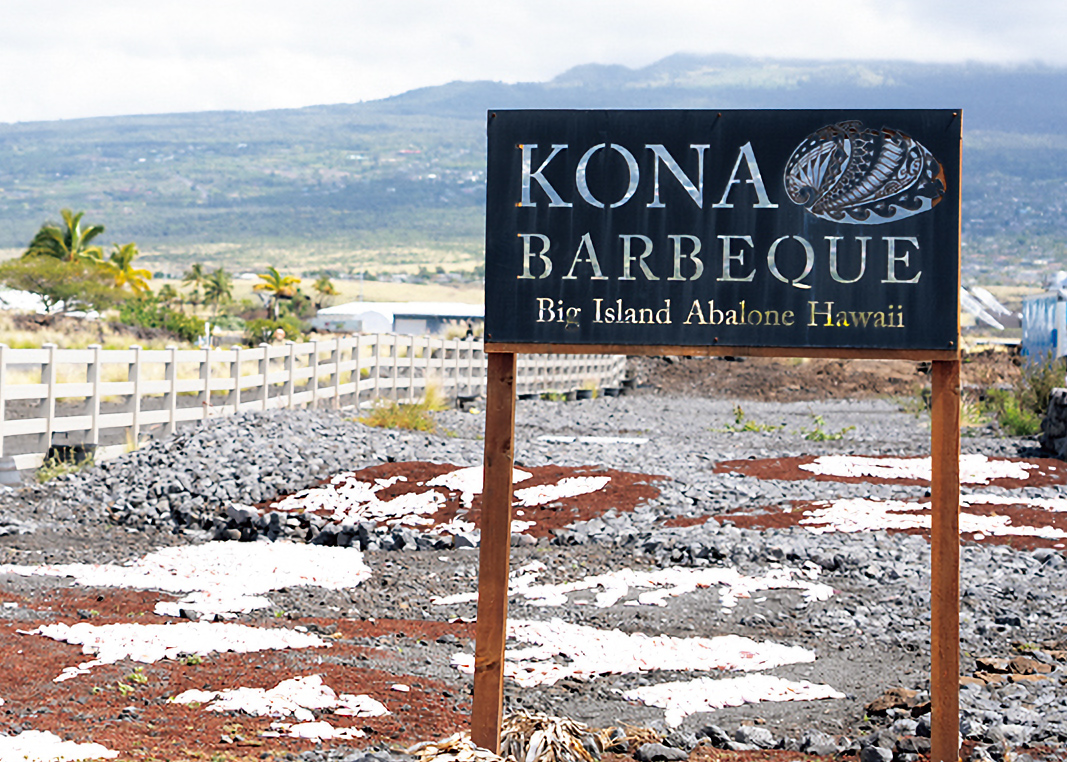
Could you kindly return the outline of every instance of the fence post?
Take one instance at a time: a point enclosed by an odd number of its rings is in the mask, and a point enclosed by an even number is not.
[[[137,345],[131,345],[134,355],[134,362],[129,366],[128,375],[128,380],[133,382],[133,393],[130,406],[132,410],[132,440],[135,450],[139,443],[140,427],[142,360],[142,347]]]
[[[356,334],[354,346],[352,352],[352,356],[355,366],[352,372],[351,378],[354,382],[354,407],[358,414],[360,403],[360,387],[362,379],[361,369],[362,347],[362,334]]]
[[[91,394],[87,401],[87,411],[90,417],[89,444],[100,445],[99,425],[101,402],[101,393],[100,389],[101,377],[101,345],[94,344],[89,347],[92,351],[92,359],[87,368],[87,383],[91,385]]]
[[[447,339],[442,337],[440,340],[439,369],[441,390],[442,396],[445,396],[445,390],[447,371],[446,365],[447,361]]]
[[[466,396],[472,396],[474,367],[474,339],[466,339],[467,366],[466,383]]]
[[[5,394],[7,387],[7,374],[5,352],[8,349],[6,345],[0,343],[0,457],[3,457],[4,447],[4,437],[3,433],[6,410]]]
[[[169,357],[165,365],[165,380],[168,384],[168,390],[165,396],[165,406],[168,412],[168,418],[165,428],[165,433],[168,437],[176,432],[177,388],[178,371],[177,354],[177,346],[171,345],[166,347]]]
[[[309,360],[310,377],[308,383],[311,393],[311,397],[310,408],[317,408],[318,396],[318,370],[319,360],[318,356],[319,352],[319,341],[315,339],[312,343],[312,351]]]
[[[450,395],[454,398],[459,396],[460,372],[459,358],[460,354],[460,342],[458,338],[454,338],[451,340],[446,340],[447,343],[451,343],[452,359],[452,374],[453,390]]]
[[[408,385],[408,398],[409,402],[415,402],[415,382],[416,350],[416,337],[413,333],[410,337]]]
[[[376,401],[380,396],[380,380],[381,358],[381,334],[375,334],[374,363],[373,371],[374,381],[374,397]]]
[[[50,447],[54,428],[56,393],[56,381],[55,364],[57,344],[47,343],[41,347],[47,351],[47,360],[42,366],[41,381],[47,388],[45,404],[45,431],[39,435],[39,450],[44,453]]]
[[[333,387],[333,395],[332,408],[335,410],[340,409],[341,379],[342,339],[339,337],[334,339],[334,348],[331,353],[331,362],[333,369],[331,376]]]
[[[231,364],[231,377],[234,387],[230,395],[230,403],[233,408],[233,414],[236,415],[240,412],[241,400],[241,360],[242,348],[238,345],[231,345],[231,348],[234,353],[234,359]]]
[[[262,378],[262,382],[260,390],[260,397],[261,407],[264,411],[268,409],[269,401],[270,345],[266,343],[260,343],[259,347],[262,353],[262,356],[259,361],[259,373]]]
[[[211,405],[211,350],[210,343],[204,351],[204,355],[201,360],[200,371],[200,378],[202,382],[202,388],[198,395],[200,403],[202,407],[202,420],[207,421],[209,417]]]
[[[392,335],[392,397],[394,401],[398,401],[399,397],[399,347],[399,335],[394,333]]]
[[[295,343],[291,340],[286,342],[288,346],[288,352],[285,362],[285,368],[288,373],[284,393],[287,399],[286,406],[289,410],[293,408],[293,401],[295,390]]]

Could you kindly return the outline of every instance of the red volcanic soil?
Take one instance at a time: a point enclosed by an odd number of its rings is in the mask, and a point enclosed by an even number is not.
[[[56,619],[44,613],[40,618],[0,622],[0,650],[5,668],[0,672],[0,696],[5,700],[0,733],[13,735],[24,729],[50,731],[63,738],[83,743],[94,742],[122,752],[121,759],[210,759],[215,754],[226,754],[228,759],[280,757],[287,752],[298,753],[314,746],[313,741],[262,737],[274,718],[212,712],[198,706],[168,703],[167,699],[189,689],[221,690],[242,687],[268,689],[291,677],[319,674],[336,693],[366,694],[387,706],[390,716],[367,718],[322,715],[335,727],[362,729],[367,738],[331,743],[362,747],[381,744],[407,745],[448,735],[468,725],[470,705],[465,675],[448,682],[404,674],[399,657],[393,672],[387,666],[398,645],[434,640],[449,633],[465,646],[473,649],[473,624],[402,620],[373,621],[301,619],[299,625],[326,635],[331,647],[271,651],[249,654],[218,653],[185,662],[166,659],[149,665],[126,661],[94,667],[89,673],[60,683],[51,680],[65,668],[86,660],[79,647],[27,632]],[[153,615],[152,606],[166,595],[108,589],[93,593],[82,589],[54,591],[44,608],[72,612],[90,606],[93,625],[123,623],[161,624],[171,620]],[[356,645],[354,639],[374,638],[381,646]],[[404,694],[390,688],[398,682],[411,688]],[[20,604],[41,609],[43,600]]]
[[[757,513],[736,511],[711,517],[696,518],[691,520],[694,525],[712,518],[721,523],[728,522],[737,527],[756,530],[799,526],[801,521],[808,518],[814,510],[825,506],[823,502],[794,501],[791,510],[778,507],[769,507]],[[1008,516],[1011,526],[1050,527],[1067,531],[1067,514],[1051,512],[1023,505],[1005,505],[975,504],[962,507],[962,512],[978,515],[997,516]],[[1067,542],[1065,538],[1047,538],[1030,535],[995,535],[960,531],[961,541],[988,544],[1008,545],[1016,549],[1031,550],[1041,547],[1063,550]],[[915,529],[886,529],[889,534],[902,533],[920,535],[930,540],[930,528]],[[907,512],[909,516],[930,516],[930,509]]]
[[[543,485],[553,485],[565,478],[582,477],[609,477],[610,481],[601,489],[573,497],[561,498],[543,505],[517,508],[513,512],[513,519],[536,522],[524,532],[530,536],[552,538],[554,529],[561,529],[573,523],[598,517],[611,509],[621,512],[630,512],[638,505],[657,496],[659,491],[652,484],[666,477],[629,473],[595,466],[577,467],[544,466],[519,468],[533,476],[513,485],[516,490]],[[469,509],[462,505],[460,492],[439,487],[428,488],[425,484],[436,477],[457,470],[453,465],[421,462],[383,464],[354,472],[351,479],[369,483],[377,479],[404,478],[376,492],[378,499],[387,501],[405,494],[426,492],[433,489],[445,497],[445,503],[430,517],[434,523],[420,527],[424,532],[458,517],[465,521],[479,523],[482,499],[480,494],[475,495]],[[264,505],[263,510],[275,510],[275,504]],[[321,482],[319,486],[327,485],[329,480]]]
[[[437,679],[411,673],[412,659],[426,657],[437,639],[451,634],[448,649],[473,651],[473,623],[417,620],[298,617],[297,623],[267,614],[246,615],[238,621],[264,627],[301,626],[330,640],[329,648],[294,649],[246,654],[216,653],[196,659],[140,664],[129,660],[93,667],[90,672],[59,683],[52,680],[66,668],[91,659],[79,647],[29,633],[39,626],[59,622],[163,624],[174,620],[153,614],[155,603],[177,597],[160,592],[47,585],[31,597],[0,589],[0,599],[11,618],[0,618],[0,700],[0,735],[15,735],[25,730],[50,731],[66,740],[99,744],[121,752],[121,759],[202,760],[220,755],[227,760],[278,759],[321,746],[317,741],[262,736],[276,718],[212,712],[202,707],[169,703],[168,699],[190,689],[274,688],[282,680],[317,674],[337,693],[366,694],[387,706],[390,716],[363,719],[316,712],[336,728],[362,729],[366,738],[321,742],[323,746],[361,748],[384,745],[400,749],[421,741],[439,739],[469,727],[471,678],[450,668],[434,670]],[[658,494],[653,477],[593,467],[569,468],[551,466],[521,469],[534,475],[515,488],[554,484],[570,476],[610,476],[610,481],[601,490],[515,511],[515,518],[537,522],[525,532],[535,537],[552,537],[552,530],[598,516],[612,508],[623,513]],[[383,502],[406,493],[428,491],[425,482],[457,468],[451,465],[414,462],[385,464],[357,472],[352,478],[370,482],[402,475],[405,479],[377,492]],[[477,523],[481,507],[480,495],[465,509],[458,492],[437,488],[447,500],[432,518],[437,525],[458,516]],[[408,685],[408,693],[391,689],[394,684]],[[434,658],[447,665],[447,657],[435,652]]]
[[[469,727],[471,678],[454,670],[423,668],[432,654],[439,666],[447,663],[447,648],[473,651],[474,625],[467,622],[339,617],[275,617],[272,612],[247,615],[239,621],[263,627],[304,627],[330,642],[329,647],[241,654],[215,653],[196,659],[139,664],[128,660],[94,667],[89,673],[58,683],[52,680],[66,668],[87,660],[80,647],[28,633],[39,626],[57,622],[161,624],[172,620],[153,614],[155,603],[176,598],[160,592],[63,587],[50,580],[33,594],[0,589],[0,697],[0,734],[13,735],[26,730],[50,731],[67,740],[98,743],[121,752],[121,760],[282,760],[310,749],[336,747],[363,749],[373,746],[404,748],[416,742],[439,739]],[[365,738],[322,742],[264,736],[274,718],[207,711],[203,706],[170,704],[168,699],[188,689],[272,688],[285,679],[318,674],[336,693],[366,694],[387,706],[390,716],[357,718],[316,713],[335,727],[360,729]],[[522,510],[516,518],[537,522],[526,533],[549,538],[554,530],[613,510],[628,511],[657,494],[655,477],[596,468],[547,467],[522,469],[534,475],[515,488],[554,484],[573,476],[611,476],[602,490]],[[666,522],[671,526],[690,526],[711,519],[753,529],[794,526],[820,504],[798,502],[789,507],[738,510],[708,517],[679,517]],[[456,467],[429,463],[393,463],[366,469],[351,477],[367,481],[401,475],[407,478],[379,491],[380,500],[429,489],[424,483]],[[812,457],[720,462],[716,471],[742,473],[767,479],[838,479],[816,476],[797,467]],[[1009,516],[1013,524],[1067,529],[1067,516],[1020,505],[969,505],[964,512]],[[794,752],[726,752],[701,744],[690,754],[690,762],[788,762],[801,756]],[[1014,487],[1065,483],[1067,471],[1059,461],[1039,461],[1024,484],[1001,480],[992,484]],[[457,516],[477,522],[481,499],[465,509],[458,493],[437,488],[447,500],[433,518],[438,525]],[[1020,549],[1064,544],[1043,538],[986,536],[981,542],[1008,543]],[[608,754],[605,762],[621,762],[629,756]],[[393,689],[395,683],[410,687],[406,693]]]
[[[717,473],[734,473],[770,480],[804,480],[827,481],[856,484],[861,483],[874,483],[923,486],[929,484],[929,480],[917,479],[888,479],[871,476],[855,477],[846,477],[814,473],[799,467],[816,462],[817,456],[798,456],[777,458],[722,461],[714,465],[713,471]],[[985,485],[1013,489],[1067,484],[1067,465],[1059,459],[1001,459],[1010,462],[1030,464],[1037,467],[1028,469],[1028,478],[1024,480],[1005,478],[990,479]],[[889,456],[863,456],[872,460],[883,459],[900,459]]]

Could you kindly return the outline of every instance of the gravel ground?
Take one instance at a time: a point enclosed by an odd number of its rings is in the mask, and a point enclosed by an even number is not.
[[[768,403],[675,396],[640,390],[633,395],[576,402],[519,401],[515,460],[519,466],[596,466],[665,477],[658,496],[630,512],[614,511],[513,551],[513,569],[537,560],[545,565],[542,582],[564,582],[618,569],[729,568],[756,577],[782,565],[806,570],[836,592],[826,601],[806,601],[796,590],[771,590],[723,609],[717,589],[699,589],[656,606],[541,606],[516,596],[510,608],[511,620],[559,620],[606,629],[687,637],[734,634],[813,650],[817,659],[770,670],[778,677],[828,684],[847,696],[840,700],[749,704],[691,715],[678,727],[666,726],[663,710],[620,699],[621,692],[692,675],[668,672],[605,676],[588,682],[566,679],[551,687],[521,688],[508,682],[505,705],[570,717],[600,727],[625,723],[656,728],[674,745],[687,750],[702,736],[721,747],[748,750],[770,746],[826,754],[853,749],[867,762],[913,762],[925,747],[929,716],[922,705],[929,686],[929,551],[926,539],[905,533],[815,534],[797,527],[754,531],[703,519],[741,508],[756,509],[844,497],[921,500],[926,486],[763,479],[713,471],[714,464],[727,460],[829,454],[913,456],[929,453],[929,421],[885,400]],[[250,535],[315,540],[325,528],[312,520],[271,525],[251,507],[310,486],[340,471],[414,460],[474,467],[482,462],[483,414],[449,410],[437,416],[442,435],[376,430],[326,411],[279,411],[214,421],[100,467],[0,496],[0,563],[124,562],[160,546]],[[1014,672],[1053,670],[1037,676],[975,679],[962,689],[962,732],[975,759],[1004,759],[1011,749],[1045,746],[1067,750],[1067,668],[1060,661],[1067,624],[1067,588],[1061,551],[1019,551],[1006,545],[970,544],[963,548],[961,639],[964,675],[993,673],[994,659],[1027,658]],[[355,591],[335,592],[294,588],[271,595],[276,606],[304,617],[331,617],[339,608],[369,620],[403,616],[437,620],[475,616],[474,604],[431,606],[424,595],[471,592],[477,572],[477,553],[410,534],[403,550],[393,534],[372,531],[360,541],[374,575]],[[1014,458],[1040,456],[1033,440],[1003,438],[986,428],[964,438],[963,452]],[[448,660],[454,649],[438,642],[412,652],[409,673],[444,680],[458,679]],[[49,589],[56,581],[0,575],[5,592],[26,596]],[[886,708],[869,706],[892,687],[918,692]],[[1063,498],[1062,486],[1020,489],[1027,498]],[[352,748],[312,750],[306,759],[341,759]],[[740,419],[767,430],[737,432],[740,405]],[[804,436],[816,430],[835,437],[816,442]]]

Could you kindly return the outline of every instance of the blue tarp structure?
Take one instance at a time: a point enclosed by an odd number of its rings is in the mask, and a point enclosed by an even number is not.
[[[1062,292],[1056,291],[1023,300],[1022,323],[1023,333],[1021,354],[1029,361],[1041,361],[1063,357],[1067,352],[1067,324],[1067,300]]]

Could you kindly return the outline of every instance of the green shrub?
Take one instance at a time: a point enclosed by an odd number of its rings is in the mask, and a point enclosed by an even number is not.
[[[238,316],[223,314],[216,317],[212,320],[212,325],[224,331],[233,332],[243,332],[246,328],[246,321]]]
[[[258,319],[246,321],[244,328],[244,339],[248,345],[254,347],[262,343],[270,343],[275,332],[279,329],[285,331],[285,341],[299,341],[304,338],[303,333],[304,327],[300,320],[291,315],[285,315],[278,320],[266,319]]]
[[[1064,385],[1064,361],[1049,357],[1039,361],[1031,362],[1023,366],[1021,375],[1015,386],[1015,392],[1021,409],[1030,410],[1042,419],[1047,412],[1049,400],[1053,389]]]
[[[1030,410],[1020,407],[1019,399],[1013,392],[1006,390],[992,389],[987,394],[987,402],[994,412],[1003,431],[1012,436],[1031,436],[1039,433],[1042,417]]]
[[[992,389],[987,392],[986,404],[996,416],[1001,428],[1011,436],[1033,436],[1040,432],[1041,423],[1047,412],[1049,399],[1053,389],[1064,384],[1064,362],[1049,357],[1039,360],[1033,360],[1022,367],[1022,372],[1012,390]]]
[[[169,332],[176,335],[186,342],[193,343],[205,333],[205,323],[201,318],[165,308],[163,308],[163,328]]]
[[[127,299],[119,308],[119,322],[123,324],[151,328],[156,328],[166,330],[186,342],[193,343],[204,333],[205,324],[202,319],[171,308],[163,304],[157,296],[150,294],[144,294]]]

